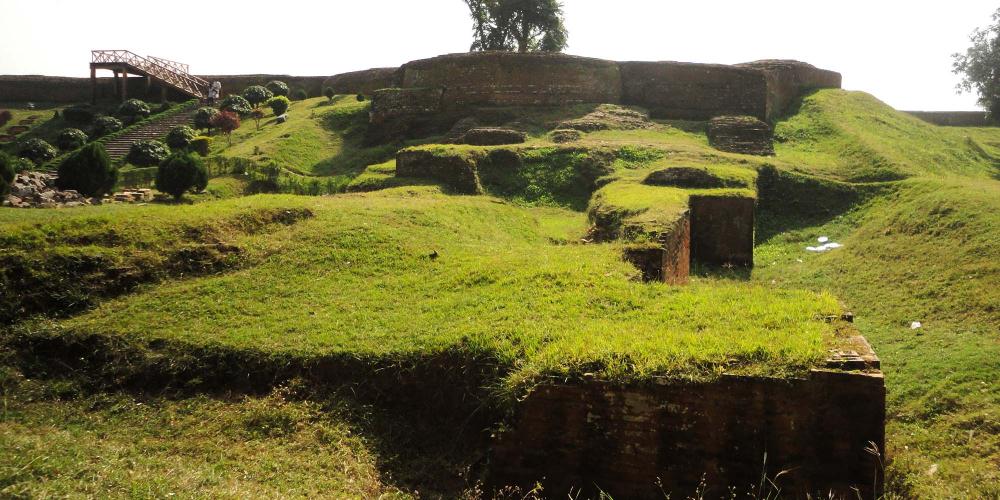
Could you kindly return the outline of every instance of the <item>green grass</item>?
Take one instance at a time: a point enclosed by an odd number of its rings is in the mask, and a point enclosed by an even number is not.
[[[107,498],[233,498],[268,497],[407,498],[411,496],[384,482],[371,442],[360,436],[341,407],[291,400],[282,391],[266,396],[215,398],[200,396],[183,399],[82,393],[69,382],[37,383],[0,368],[0,451],[0,496],[7,498],[94,497]]]
[[[359,102],[352,97],[338,96],[331,103],[325,98],[316,98],[293,102],[287,112],[288,122],[281,124],[277,123],[275,117],[266,109],[268,116],[263,119],[258,130],[253,119],[247,118],[243,120],[240,128],[232,134],[232,147],[224,137],[217,137],[213,144],[212,153],[230,157],[242,157],[264,162],[271,161],[298,174],[343,177],[345,183],[362,172],[367,165],[383,162],[393,157],[396,149],[393,145],[367,148],[361,145],[367,120],[369,101]]]
[[[800,373],[823,358],[833,328],[818,318],[839,312],[839,304],[829,295],[790,291],[778,293],[766,287],[736,283],[712,283],[681,288],[635,282],[636,271],[621,260],[618,245],[554,245],[562,229],[583,222],[580,214],[564,210],[561,222],[549,208],[536,217],[528,210],[482,197],[447,197],[424,187],[311,200],[304,205],[317,215],[273,235],[254,235],[239,243],[250,256],[270,251],[264,261],[235,272],[170,282],[100,305],[91,312],[58,323],[59,334],[99,334],[144,343],[166,340],[301,357],[347,354],[364,358],[419,358],[453,350],[495,360],[509,375],[497,384],[520,390],[549,375],[579,375],[588,371],[617,380],[642,380],[654,375],[684,378],[710,378],[724,371],[785,375]],[[277,203],[300,207],[304,202],[291,198],[238,199],[239,204]],[[209,202],[184,210],[197,219],[215,211]],[[219,202],[219,209],[231,210],[235,202]]]

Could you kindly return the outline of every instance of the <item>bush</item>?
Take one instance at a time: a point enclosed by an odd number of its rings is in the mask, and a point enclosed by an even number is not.
[[[168,102],[164,102],[157,108],[157,113],[162,113],[171,109],[172,109],[173,105],[172,103]]]
[[[77,149],[83,146],[88,140],[88,136],[81,130],[74,128],[68,128],[61,131],[56,140],[56,144],[59,149],[63,151],[69,151]]]
[[[365,97],[363,94],[357,94],[356,96],[356,100],[359,102],[364,102],[366,98]]]
[[[236,113],[229,111],[224,111],[212,118],[212,126],[218,128],[227,135],[230,146],[231,144],[231,133],[240,127],[240,121],[239,117]]]
[[[291,104],[288,98],[283,96],[277,96],[270,99],[267,103],[272,110],[275,116],[279,116],[285,114]]]
[[[19,157],[27,159],[38,165],[53,159],[57,154],[57,150],[47,142],[41,139],[35,138],[27,141],[22,145],[18,153]]]
[[[204,158],[209,155],[212,138],[205,136],[198,136],[193,138],[189,145],[189,150],[195,152]]]
[[[0,127],[5,125],[11,120],[13,116],[10,110],[0,110]]]
[[[121,120],[110,116],[103,116],[96,119],[92,128],[92,137],[101,137],[121,130],[124,126]]]
[[[326,87],[323,92],[323,95],[328,98],[328,100],[332,102],[333,99],[336,94],[333,88],[331,87]]]
[[[195,112],[194,119],[194,126],[196,129],[209,130],[212,128],[211,121],[213,117],[217,115],[219,111],[212,107],[202,107]]]
[[[308,98],[308,93],[303,89],[296,89],[292,94],[292,100],[299,101],[304,100]]]
[[[228,95],[220,104],[220,109],[223,111],[230,111],[241,116],[246,116],[251,112],[253,108],[248,100],[239,95]]]
[[[136,118],[139,117],[144,118],[150,115],[151,110],[148,104],[141,100],[137,99],[129,99],[120,106],[117,113],[121,116]]]
[[[275,80],[268,82],[264,87],[271,92],[275,96],[289,96],[289,86],[284,82]]]
[[[185,193],[191,190],[203,190],[207,185],[208,176],[207,171],[200,159],[185,152],[179,152],[171,155],[160,164],[156,174],[155,186],[157,190],[171,195],[176,199],[180,199]]]
[[[62,190],[73,189],[87,197],[97,197],[112,191],[118,179],[118,170],[113,166],[102,144],[94,142],[86,145],[61,163],[58,169],[57,187]]]
[[[173,128],[169,131],[166,137],[166,144],[173,150],[179,150],[187,148],[196,135],[194,131],[191,127],[185,125],[181,125]]]
[[[156,166],[170,155],[170,151],[166,144],[162,142],[154,140],[140,140],[133,143],[130,148],[129,152],[125,159],[130,164],[141,167],[149,167]]]
[[[259,85],[255,85],[246,88],[241,95],[254,107],[258,106],[274,96],[271,91],[264,87]]]
[[[15,177],[14,158],[2,151],[0,151],[0,197],[4,197],[10,193],[11,185]]]

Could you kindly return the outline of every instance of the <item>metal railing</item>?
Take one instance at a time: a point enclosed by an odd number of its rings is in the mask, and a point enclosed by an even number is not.
[[[129,66],[152,77],[156,78],[173,87],[188,94],[202,99],[206,97],[210,84],[205,80],[190,74],[188,65],[156,57],[144,57],[127,50],[92,50],[92,64],[121,64]]]

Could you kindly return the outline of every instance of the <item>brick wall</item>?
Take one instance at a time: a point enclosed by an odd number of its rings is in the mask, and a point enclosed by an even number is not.
[[[996,126],[996,124],[988,120],[987,113],[983,111],[906,111],[904,112],[926,122],[937,125],[944,126],[975,127],[981,127]]]
[[[509,106],[559,105],[574,103],[618,103],[621,91],[621,80],[616,62],[557,54],[539,53],[525,54],[498,52],[478,52],[446,55],[408,63],[402,66],[401,87],[440,87],[445,89],[444,101],[453,106],[486,105]]]
[[[333,88],[337,94],[355,94],[372,95],[377,90],[398,87],[400,86],[400,68],[374,68],[370,69],[340,74],[329,77],[323,82],[323,86]]]
[[[691,196],[689,203],[691,214],[691,256],[693,260],[705,263],[719,265],[730,264],[744,266],[753,266],[754,230],[754,217],[755,199],[743,197],[709,196]]]
[[[762,470],[782,488],[782,496],[804,498],[808,493],[825,499],[830,491],[848,498],[856,498],[852,488],[858,488],[863,498],[872,498],[881,490],[883,478],[875,457],[864,450],[870,443],[884,451],[885,389],[882,373],[815,370],[807,378],[790,380],[728,376],[711,383],[666,382],[626,387],[597,381],[577,384],[554,383],[538,387],[519,405],[513,426],[498,436],[491,459],[491,482],[497,485],[516,484],[528,488],[541,481],[549,498],[564,498],[572,490],[584,497],[597,494],[597,487],[616,498],[663,499],[663,491],[681,499],[695,494],[702,478],[706,484],[705,498],[727,497],[730,485],[742,496],[762,482]]]
[[[620,66],[623,85],[622,101],[626,104],[641,106],[649,109],[653,117],[705,120],[722,115],[744,115],[767,119],[767,82],[764,73],[753,69],[730,66],[671,62],[621,62]]]
[[[792,60],[762,60],[738,65],[739,67],[763,71],[767,80],[767,108],[766,119],[770,120],[781,116],[788,112],[796,99],[809,90],[825,88],[841,88],[842,78],[839,73],[821,69],[809,64]]]
[[[210,82],[218,81],[222,83],[222,95],[239,94],[246,88],[253,85],[264,85],[271,80],[279,80],[287,83],[291,91],[298,89],[304,89],[309,97],[318,97],[322,95],[323,83],[326,78],[325,76],[302,76],[280,75],[254,74],[252,75],[198,75],[202,78]]]

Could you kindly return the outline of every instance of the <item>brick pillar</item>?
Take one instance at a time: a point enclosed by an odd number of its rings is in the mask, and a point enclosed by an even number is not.
[[[98,95],[96,73],[96,68],[92,67],[90,69],[90,76],[92,91],[92,104],[96,104],[97,99]]]
[[[127,70],[123,69],[121,71],[122,75],[121,82],[121,89],[120,93],[122,102],[127,101],[127,81],[128,75]]]

